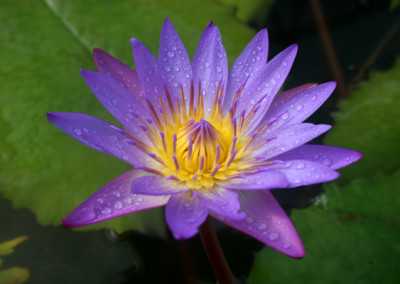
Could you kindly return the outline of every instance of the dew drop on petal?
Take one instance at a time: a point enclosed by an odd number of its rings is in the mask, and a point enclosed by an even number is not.
[[[271,233],[268,235],[268,239],[271,241],[277,241],[279,238],[280,237],[278,233]]]
[[[301,170],[305,168],[305,164],[301,162],[297,164],[299,165],[296,166],[296,169]]]
[[[325,159],[321,162],[326,166],[331,166],[332,164],[332,160],[328,158]]]
[[[116,209],[120,209],[123,208],[123,204],[119,201],[118,201],[116,202],[115,202],[114,206]]]
[[[102,214],[106,215],[112,213],[112,210],[109,208],[107,207],[101,210],[101,212]]]
[[[73,132],[77,135],[80,136],[82,133],[80,129],[78,128],[73,128]]]
[[[166,72],[170,72],[171,70],[171,66],[167,65],[165,67],[164,65],[164,69]]]
[[[301,111],[303,109],[303,105],[298,105],[296,108],[297,111]]]
[[[100,58],[98,61],[100,65],[103,65],[104,64],[104,60]]]
[[[167,52],[167,56],[172,58],[173,57],[175,56],[175,52],[171,50]]]
[[[264,230],[267,229],[267,225],[264,223],[262,223],[258,225],[258,229],[260,230]]]
[[[217,66],[216,69],[216,71],[220,73],[221,71],[222,73],[222,68],[219,66]]]

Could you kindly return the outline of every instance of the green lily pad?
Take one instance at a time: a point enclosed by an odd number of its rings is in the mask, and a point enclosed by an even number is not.
[[[238,22],[233,15],[232,9],[212,0],[178,1],[150,1],[145,0],[107,1],[50,0],[42,1],[20,0],[17,6],[13,0],[4,0],[1,5],[0,21],[7,24],[1,27],[0,40],[2,47],[0,58],[0,163],[0,188],[2,197],[11,200],[16,208],[28,208],[35,213],[38,221],[44,225],[58,225],[60,220],[104,184],[128,170],[129,166],[113,157],[91,150],[60,131],[46,120],[46,112],[65,111],[86,113],[115,122],[94,97],[80,76],[79,69],[95,69],[91,56],[91,49],[96,46],[103,48],[132,66],[132,54],[129,38],[134,36],[140,39],[154,52],[158,50],[159,33],[165,17],[170,17],[188,48],[189,52],[193,54],[203,29],[212,18],[220,27],[231,63],[254,34],[253,30]],[[86,228],[110,228],[120,232],[131,229],[163,235],[166,230],[161,208],[128,215]]]
[[[18,284],[26,282],[29,278],[30,274],[28,269],[24,268],[16,267],[11,267],[11,268],[0,270],[0,283],[5,284]],[[0,243],[0,256],[8,255],[14,252],[14,247],[29,238],[26,236],[22,236],[6,242]],[[2,266],[2,259],[0,259],[0,266]]]
[[[400,265],[400,222],[398,216],[398,209],[400,205],[399,189],[400,185],[400,170],[390,177],[380,173],[371,179],[359,179],[343,187],[333,184],[326,185],[326,193],[319,198],[315,205],[307,209],[293,212],[292,219],[302,239],[306,249],[306,255],[302,260],[291,259],[266,247],[257,256],[248,283],[365,283],[398,283]]]
[[[236,14],[237,18],[244,22],[251,23],[255,23],[260,26],[264,24],[266,17],[269,13],[275,1],[276,0],[220,0],[222,3],[234,5],[236,8]]]
[[[400,0],[391,0],[390,7],[391,10],[393,10],[400,4]]]
[[[379,171],[384,173],[391,174],[399,168],[400,164],[400,149],[399,145],[400,137],[400,117],[399,113],[400,105],[400,62],[399,60],[391,70],[384,72],[376,72],[372,73],[369,80],[360,84],[360,85],[355,91],[351,93],[350,98],[341,102],[338,112],[333,115],[336,123],[325,139],[325,144],[350,148],[363,152],[363,158],[355,164],[341,170],[342,176],[340,182],[347,182],[357,177],[368,177]]]

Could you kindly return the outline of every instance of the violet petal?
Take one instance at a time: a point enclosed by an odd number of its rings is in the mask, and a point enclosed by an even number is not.
[[[278,188],[284,188],[290,185],[284,174],[277,171],[271,171],[267,171],[259,172],[252,174],[245,174],[241,177],[234,179],[229,183],[222,185],[226,188],[229,188],[241,190],[264,190]]]
[[[97,68],[100,72],[109,76],[120,83],[124,87],[132,94],[138,98],[141,102],[145,102],[144,101],[142,93],[143,92],[141,84],[137,75],[132,69],[123,63],[106,52],[98,48],[94,48],[93,53],[93,58],[95,62]]]
[[[195,88],[197,88],[198,84],[201,84],[202,93],[204,94],[204,109],[205,117],[208,117],[215,98],[215,96],[219,83],[222,83],[223,94],[225,93],[228,74],[228,66],[226,52],[221,40],[221,36],[218,28],[211,22],[206,28],[203,33],[200,40],[193,58],[193,72]]]
[[[62,221],[62,225],[66,227],[77,227],[91,224],[111,219],[123,215],[165,205],[170,197],[168,196],[150,196],[131,193],[131,182],[143,173],[138,170],[134,169],[125,173],[113,180],[97,191],[85,201],[81,204],[64,219]]]
[[[297,45],[292,45],[277,55],[270,61],[265,66],[257,75],[250,78],[245,87],[242,94],[239,98],[238,104],[236,112],[239,115],[245,110],[247,114],[257,102],[261,101],[260,107],[254,116],[250,124],[245,133],[247,134],[252,132],[265,115],[273,99],[285,80],[291,68],[297,52]]]
[[[257,239],[267,245],[291,257],[300,258],[305,255],[305,251],[297,232],[289,218],[269,191],[243,191],[239,193],[239,199],[242,210],[246,213],[247,217],[241,221],[236,221],[223,217],[212,212],[209,214],[222,222]]]
[[[179,187],[178,184],[173,181],[167,181],[164,177],[152,176],[144,176],[135,179],[132,183],[131,188],[132,193],[140,194],[153,195],[169,195],[174,194],[181,193],[188,190],[188,188]]]
[[[315,83],[307,83],[288,90],[286,90],[282,92],[277,94],[273,100],[268,111],[269,112],[271,112],[274,108],[294,97],[302,92],[314,87],[318,85]]]
[[[239,212],[240,208],[240,204],[238,200],[238,196],[237,192],[232,190],[220,187],[216,189],[216,193],[207,192],[203,192],[199,193],[198,197],[201,203],[210,210],[222,216],[229,218],[233,220],[243,220],[246,216],[243,212]]]
[[[301,123],[314,113],[328,98],[331,94],[335,88],[336,84],[335,82],[328,82],[306,90],[297,95],[269,111],[263,119],[262,123],[267,121],[271,119],[276,121],[266,130],[272,132],[286,124],[288,125],[297,123]]]
[[[224,99],[223,110],[225,115],[232,104],[232,100],[235,93],[242,85],[242,84],[252,76],[259,73],[262,69],[267,61],[268,51],[268,33],[266,29],[262,29],[264,30],[259,31],[244,49],[234,63],[229,73],[228,85],[227,87],[226,96]]]
[[[307,144],[275,157],[275,159],[280,160],[286,161],[291,160],[307,160],[320,163],[324,165],[333,169],[339,169],[355,162],[363,156],[360,152],[344,148],[331,146],[321,145],[311,145]]]
[[[300,124],[290,125],[272,133],[268,133],[268,128],[255,140],[255,144],[259,142],[264,140],[269,141],[262,146],[252,152],[252,155],[261,156],[265,159],[269,159],[292,149],[300,146],[306,143],[327,131],[331,128],[331,126],[322,124],[316,125],[309,123],[302,123]]]
[[[272,170],[281,172],[285,175],[290,184],[291,185],[287,187],[294,187],[308,185],[318,183],[326,182],[335,179],[339,177],[339,173],[332,169],[320,163],[307,160],[291,160],[281,164],[277,164],[265,167],[265,170],[269,171]]]
[[[165,213],[167,223],[173,234],[176,239],[186,239],[191,237],[198,233],[198,229],[200,225],[204,222],[207,217],[208,213],[208,209],[195,197],[191,196],[190,193],[181,193],[183,194],[172,195],[169,200],[166,206]]]
[[[184,46],[172,23],[171,23],[169,19],[166,19],[161,31],[159,54],[159,63],[170,92],[175,99],[181,99],[181,95],[180,91],[182,87],[187,101],[189,100],[190,88],[190,84],[193,78],[191,62]]]
[[[143,130],[139,127],[134,115],[144,118],[149,116],[144,106],[140,103],[138,99],[134,96],[118,82],[108,76],[98,72],[87,70],[81,70],[81,74],[87,84],[97,98],[103,105],[120,123],[124,125],[129,133],[140,139],[143,139],[143,142],[147,142],[148,140]]]
[[[146,163],[147,165],[150,161],[150,157],[147,157],[134,146],[126,142],[127,138],[120,132],[116,130],[118,128],[105,121],[86,114],[58,112],[56,113],[48,113],[47,116],[48,120],[65,132],[82,143],[98,151],[112,155],[124,161],[136,166]]]

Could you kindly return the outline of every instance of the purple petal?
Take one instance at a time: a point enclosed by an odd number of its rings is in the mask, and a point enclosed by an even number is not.
[[[290,184],[291,185],[287,187],[294,187],[307,185],[329,181],[335,179],[339,177],[339,173],[328,167],[323,165],[323,164],[306,160],[291,160],[281,164],[277,164],[270,166],[266,166],[265,169],[269,171],[271,170],[278,171],[285,175]]]
[[[323,84],[322,84],[306,90],[294,97],[274,108],[267,113],[262,122],[262,123],[272,119],[276,121],[266,130],[272,132],[286,124],[288,125],[292,124],[301,123],[315,112],[328,98],[331,94],[335,88],[336,84],[335,82],[328,82]]]
[[[96,192],[74,210],[62,221],[62,225],[66,227],[77,227],[95,223],[117,217],[123,215],[156,207],[162,206],[167,203],[169,196],[150,196],[135,194],[131,193],[131,182],[141,174],[141,172],[134,169],[125,173],[107,184]]]
[[[198,233],[198,229],[200,225],[204,222],[207,217],[208,213],[208,209],[196,198],[195,198],[188,193],[181,193],[183,194],[172,195],[167,203],[165,212],[166,218],[167,223],[173,234],[176,239],[186,239],[191,237]]]
[[[363,156],[360,152],[344,148],[322,145],[304,145],[278,156],[274,159],[286,161],[291,160],[307,160],[320,163],[324,165],[333,169],[339,169],[355,162]]]
[[[200,40],[193,58],[193,68],[194,82],[195,86],[201,84],[202,93],[205,95],[204,102],[205,118],[209,115],[215,96],[219,82],[223,84],[223,94],[225,92],[228,74],[228,66],[226,52],[221,40],[221,36],[218,28],[211,22],[206,28],[203,33]]]
[[[201,203],[210,210],[222,216],[229,218],[233,220],[242,220],[247,216],[243,212],[239,212],[240,208],[240,204],[238,200],[238,196],[237,192],[233,191],[234,190],[226,189],[221,187],[216,189],[216,193],[206,192],[207,193],[200,192],[198,197]]]
[[[243,176],[233,180],[231,183],[222,185],[226,188],[229,188],[241,190],[263,190],[277,188],[285,188],[289,186],[289,183],[284,174],[276,171],[263,171],[265,172],[260,172],[253,174],[247,174]]]
[[[247,82],[242,94],[239,99],[236,112],[239,116],[244,111],[249,112],[252,106],[261,101],[260,107],[254,116],[251,123],[245,133],[251,133],[265,115],[275,95],[279,90],[286,78],[291,68],[297,52],[297,45],[293,45],[288,48],[277,55],[270,61],[265,66],[257,75],[251,77],[248,82]]]
[[[143,143],[149,141],[143,130],[138,126],[138,122],[136,121],[135,116],[145,119],[149,116],[146,108],[140,103],[138,99],[119,83],[110,77],[98,72],[87,70],[81,70],[81,74],[88,86],[107,110],[125,127],[129,133],[139,139],[143,139]]]
[[[180,91],[182,87],[187,100],[189,100],[190,88],[190,84],[193,77],[191,63],[186,50],[182,42],[173,25],[168,18],[166,19],[162,28],[161,32],[159,54],[159,62],[162,72],[167,83],[172,96],[180,100]]]
[[[315,83],[309,83],[284,91],[276,95],[272,102],[270,107],[269,112],[276,107],[303,92],[318,85]]]
[[[304,123],[300,124],[290,125],[272,133],[269,133],[268,128],[258,137],[254,143],[257,143],[264,140],[269,141],[258,149],[254,150],[252,154],[257,156],[261,156],[265,159],[269,159],[292,149],[300,146],[306,143],[327,131],[331,128],[331,126],[322,124],[316,125],[309,123]]]
[[[269,191],[248,191],[239,193],[239,199],[242,209],[247,215],[246,219],[242,221],[234,221],[211,212],[210,215],[232,227],[249,235],[255,238],[269,246],[291,257],[300,258],[305,255],[305,250],[295,228],[286,214]]]
[[[188,190],[188,188],[179,187],[177,183],[172,180],[168,182],[164,177],[152,176],[145,176],[134,179],[132,183],[131,188],[132,193],[150,195],[169,195],[174,194],[181,193]]]
[[[138,98],[139,100],[143,102],[142,88],[141,84],[137,75],[133,70],[123,63],[106,52],[96,47],[93,51],[93,58],[95,62],[97,68],[100,72],[109,76],[120,83],[124,87],[132,94]]]
[[[146,99],[147,99],[155,105],[159,105],[158,98],[162,98],[167,105],[167,99],[165,95],[164,85],[162,79],[161,71],[159,62],[154,56],[138,39],[132,38],[131,41],[136,70],[144,91],[144,95]]]
[[[252,76],[259,73],[259,72],[264,66],[267,60],[268,52],[268,33],[266,29],[263,29],[252,39],[242,52],[233,65],[229,73],[229,76],[227,89],[226,96],[224,100],[224,115],[228,111],[232,103],[232,100],[235,93],[242,85],[246,80]]]
[[[142,154],[136,147],[126,142],[127,138],[118,131],[116,127],[103,120],[96,118],[86,114],[76,113],[67,113],[60,112],[56,113],[48,113],[47,116],[48,120],[65,132],[82,143],[98,151],[112,155],[133,165],[141,165],[144,163],[149,163],[151,159]]]

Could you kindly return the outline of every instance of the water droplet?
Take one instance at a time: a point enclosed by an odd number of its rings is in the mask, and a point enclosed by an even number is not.
[[[284,113],[281,117],[283,120],[287,120],[289,117],[289,113],[285,112],[287,113]]]
[[[209,62],[205,62],[204,66],[205,64],[205,67],[209,67],[210,65],[210,63]]]
[[[261,45],[257,45],[257,50],[260,51],[262,50],[262,46]]]
[[[220,73],[221,71],[222,73],[222,68],[219,66],[217,66],[216,69],[216,71]]]
[[[258,229],[260,230],[264,230],[267,229],[267,225],[264,223],[262,223],[258,225]]]
[[[178,72],[180,69],[178,66],[174,66],[173,70],[174,68],[174,71]]]
[[[123,208],[123,204],[119,201],[118,201],[116,202],[115,202],[114,206],[116,209],[120,209]]]
[[[170,72],[171,70],[171,66],[167,65],[165,67],[164,65],[164,69],[166,72]]]
[[[313,97],[312,95],[311,101],[316,101],[317,100],[317,96],[315,94]]]
[[[73,132],[77,135],[80,136],[82,133],[80,129],[78,128],[73,128]]]
[[[105,208],[100,212],[105,215],[112,213],[112,210],[109,208],[107,207]]]
[[[277,241],[279,238],[280,237],[278,233],[271,233],[268,235],[268,239],[271,241]]]
[[[174,57],[175,53],[175,52],[171,50],[167,52],[167,56],[170,57]]]
[[[302,182],[302,179],[298,178],[297,177],[294,181],[294,183],[296,183],[297,184]]]
[[[253,218],[248,216],[247,218],[246,216],[246,222],[250,224],[254,222],[254,219]]]
[[[104,64],[104,60],[100,58],[98,61],[100,65],[103,65]]]
[[[112,99],[112,101],[111,101],[113,105],[117,106],[118,105],[118,101],[116,99]]]
[[[98,198],[97,201],[101,204],[105,201],[101,198]]]
[[[251,99],[250,102],[253,106],[255,104],[255,100],[253,99]]]
[[[314,154],[313,157],[313,159],[318,160],[320,157],[320,155],[318,154]]]
[[[128,197],[124,199],[124,202],[127,204],[132,204],[132,199]]]
[[[305,168],[305,164],[301,162],[296,166],[296,169],[300,170]]]
[[[321,162],[326,166],[331,166],[332,164],[332,160],[328,158],[325,159]]]
[[[115,197],[120,197],[120,193],[119,192],[115,192],[113,193]]]
[[[303,105],[298,105],[296,108],[297,111],[301,111],[303,109]]]

